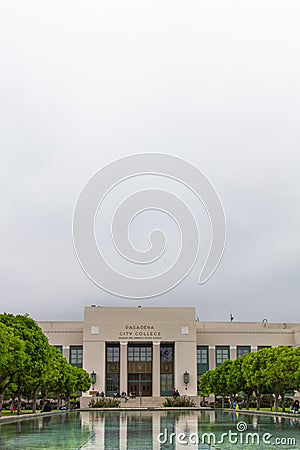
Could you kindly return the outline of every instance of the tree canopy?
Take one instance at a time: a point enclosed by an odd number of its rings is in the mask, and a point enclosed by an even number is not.
[[[68,363],[61,353],[49,344],[48,339],[34,320],[27,315],[0,314],[0,417],[2,410],[4,394],[8,392],[17,399],[19,408],[21,403],[21,398],[32,398],[32,410],[36,411],[36,403],[39,393],[44,397],[49,393],[56,395],[60,400],[64,399],[69,403],[70,397],[77,392],[86,390],[90,387],[91,381],[87,372]]]
[[[246,406],[249,406],[249,399],[252,394],[255,394],[257,409],[260,409],[261,398],[263,394],[270,394],[274,396],[275,404],[275,411],[278,411],[278,401],[280,396],[283,401],[287,392],[293,391],[299,389],[300,385],[300,350],[285,346],[280,346],[272,348],[265,348],[258,351],[244,355],[234,360],[227,360],[215,369],[207,372],[200,377],[199,386],[200,394],[206,396],[213,393],[222,397],[229,397],[232,404],[235,397],[242,391],[246,398]]]

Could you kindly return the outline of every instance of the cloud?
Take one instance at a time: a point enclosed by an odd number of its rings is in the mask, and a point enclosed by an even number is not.
[[[198,264],[181,286],[164,295],[141,303],[146,306],[196,305],[200,318],[207,320],[228,320],[230,307],[236,320],[253,320],[294,321],[299,291],[299,132],[298,128],[300,71],[298,53],[299,32],[298,20],[299,2],[220,2],[140,2],[88,3],[63,1],[58,4],[30,1],[5,3],[1,20],[1,101],[0,106],[1,146],[1,310],[26,313],[40,319],[82,319],[82,305],[93,303],[107,305],[137,305],[105,293],[91,283],[78,265],[72,245],[71,222],[76,198],[85,182],[95,171],[115,158],[138,152],[154,151],[168,153],[187,159],[207,174],[221,196],[227,217],[228,237],[224,258],[213,278],[204,286],[197,285]]]

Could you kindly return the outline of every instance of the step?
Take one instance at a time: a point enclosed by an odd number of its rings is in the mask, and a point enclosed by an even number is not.
[[[122,398],[120,406],[124,408],[137,408],[141,406],[144,407],[163,407],[163,402],[164,404],[165,398],[163,397],[142,397],[140,398],[138,397],[134,399],[129,399],[126,403]]]

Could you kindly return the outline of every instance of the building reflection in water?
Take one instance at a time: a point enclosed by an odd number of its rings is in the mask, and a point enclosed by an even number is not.
[[[115,410],[113,411],[79,411],[35,418],[0,425],[0,448],[24,450],[35,448],[42,450],[56,450],[60,448],[75,448],[83,450],[178,450],[189,448],[205,450],[213,448],[232,449],[232,444],[228,440],[218,446],[221,436],[231,431],[235,433],[239,430],[238,424],[246,425],[244,436],[249,432],[258,434],[262,437],[263,433],[271,433],[272,437],[296,438],[298,441],[300,417],[284,418],[267,415],[247,414],[239,411],[239,417],[232,411],[225,412],[209,410],[198,411],[188,410],[134,411]],[[245,441],[241,442],[239,434],[239,442],[234,444],[234,449],[239,450],[245,448]],[[206,438],[210,435],[215,435],[216,443],[210,441],[211,447]],[[267,448],[260,443],[250,448]],[[178,439],[180,435],[185,436],[184,443]],[[202,444],[202,438],[206,435],[205,439]]]
[[[133,411],[81,412],[82,426],[88,426],[91,433],[89,442],[82,448],[86,450],[99,449],[108,449],[131,450],[135,449],[150,450],[159,450],[163,448],[170,449],[179,450],[188,448],[186,444],[181,444],[173,438],[171,445],[169,441],[170,436],[177,436],[181,433],[185,433],[188,437],[191,433],[199,435],[200,430],[207,431],[207,427],[214,427],[216,411],[209,411],[199,414],[192,411],[167,411]],[[168,437],[168,443],[162,445],[158,440],[159,433],[165,433]],[[209,449],[209,446],[198,446],[202,449]]]
[[[239,421],[245,421],[247,425],[247,432],[257,432],[261,435],[266,432],[271,432],[273,437],[278,436],[295,437],[295,428],[299,428],[299,419],[294,421],[289,419],[275,418],[271,416],[247,415],[240,412],[238,418],[235,412],[222,412],[210,410],[204,411],[178,411],[174,410],[158,411],[132,411],[80,412],[81,426],[90,429],[90,439],[81,449],[88,450],[100,449],[107,450],[174,450],[181,450],[191,447],[196,449],[207,450],[215,447],[212,441],[212,446],[208,445],[207,440],[201,442],[202,435],[211,433],[216,436],[216,445],[223,433],[236,432]],[[188,442],[180,443],[177,438],[181,434],[187,437]],[[227,449],[232,448],[230,442],[223,442],[222,448]],[[244,448],[245,444],[241,442],[235,445],[236,449]],[[261,448],[260,445],[253,445],[252,448]],[[194,435],[192,443],[188,439]],[[157,437],[161,434],[160,443]],[[194,445],[198,437],[198,445]],[[163,443],[165,435],[167,440]]]

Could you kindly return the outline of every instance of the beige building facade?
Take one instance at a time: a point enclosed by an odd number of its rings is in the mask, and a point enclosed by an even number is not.
[[[234,359],[248,352],[254,352],[263,347],[285,345],[295,347],[300,346],[300,323],[239,322],[197,322],[195,308],[189,307],[104,307],[92,305],[84,308],[84,320],[79,322],[59,321],[42,321],[38,323],[49,339],[50,344],[60,349],[64,357],[72,364],[83,368],[89,373],[95,373],[95,384],[90,387],[92,391],[102,391],[107,395],[123,391],[146,397],[162,397],[172,394],[172,387],[178,388],[180,394],[196,397],[199,377],[209,369],[213,369],[227,359]]]

